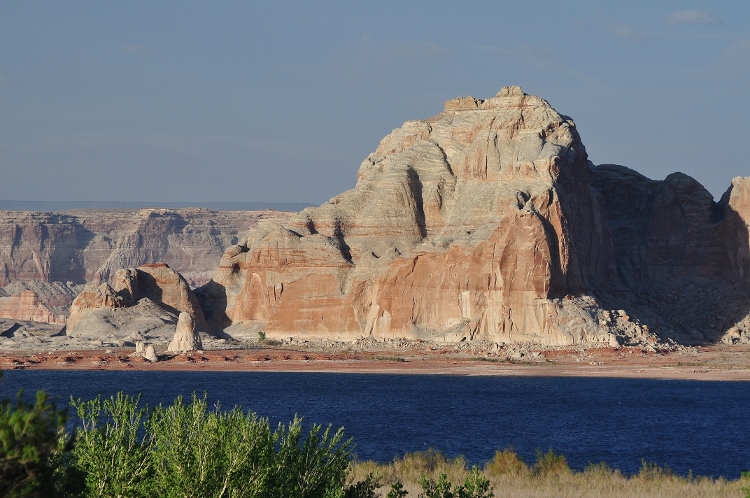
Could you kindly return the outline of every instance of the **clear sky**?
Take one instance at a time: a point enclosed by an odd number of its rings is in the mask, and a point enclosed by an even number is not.
[[[0,200],[97,200],[163,202],[323,202],[354,185],[359,164],[391,130],[408,120],[427,118],[440,112],[445,100],[459,96],[492,97],[502,86],[519,85],[528,93],[544,97],[561,113],[573,117],[593,163],[621,163],[657,180],[676,170],[695,176],[718,199],[734,176],[750,176],[750,160],[742,148],[750,142],[750,1],[557,1],[367,2],[149,1],[0,0]]]

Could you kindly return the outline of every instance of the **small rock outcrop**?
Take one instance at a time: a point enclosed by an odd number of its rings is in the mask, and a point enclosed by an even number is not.
[[[181,313],[188,315],[198,330],[206,330],[205,318],[195,296],[182,276],[163,263],[159,263],[135,268],[119,270],[116,275],[114,289],[104,282],[98,286],[87,285],[71,306],[71,312],[66,328],[67,335],[74,337],[87,337],[91,338],[112,336],[119,339],[144,340],[147,336],[150,340],[165,343],[171,339]]]
[[[144,355],[143,355],[145,359],[151,362],[157,362],[159,359],[157,354],[156,354],[154,346],[150,344],[148,344],[147,346],[146,344]]]
[[[203,349],[200,337],[195,329],[195,325],[192,316],[185,312],[181,312],[178,321],[174,337],[168,346],[167,352],[185,352],[199,350]]]

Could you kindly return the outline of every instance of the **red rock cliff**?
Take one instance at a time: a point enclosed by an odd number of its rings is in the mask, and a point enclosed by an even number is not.
[[[559,305],[552,300],[573,293],[580,293],[616,278],[613,254],[599,194],[590,187],[587,156],[572,120],[556,112],[544,99],[524,94],[518,87],[506,87],[495,97],[483,101],[468,97],[448,101],[443,112],[426,120],[408,122],[387,136],[360,167],[356,186],[317,208],[308,208],[285,223],[260,226],[243,244],[227,249],[212,282],[198,292],[208,318],[217,328],[240,323],[261,328],[269,335],[352,338],[368,335],[456,339],[481,337],[499,341],[528,340],[549,343],[569,343],[582,339],[558,321]]]

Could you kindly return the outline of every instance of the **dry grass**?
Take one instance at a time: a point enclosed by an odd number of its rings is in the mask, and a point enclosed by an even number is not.
[[[483,473],[490,481],[495,497],[510,496],[520,498],[574,497],[607,498],[636,497],[673,498],[741,497],[746,495],[741,488],[750,486],[750,479],[744,478],[733,481],[700,477],[684,477],[673,474],[669,469],[645,463],[637,475],[627,476],[603,463],[590,465],[581,472],[571,470],[563,456],[550,451],[546,453],[539,452],[533,465],[526,465],[511,448],[499,452],[484,466]],[[434,450],[412,453],[385,465],[370,461],[351,463],[349,479],[352,483],[362,480],[372,473],[383,484],[379,491],[384,497],[391,484],[400,481],[410,497],[416,498],[423,491],[418,483],[421,476],[436,480],[442,472],[454,484],[463,484],[471,469],[463,457],[448,458]]]

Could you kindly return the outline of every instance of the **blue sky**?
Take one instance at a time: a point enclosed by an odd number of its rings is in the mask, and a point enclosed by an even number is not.
[[[407,120],[427,118],[441,111],[445,100],[458,96],[492,97],[502,86],[519,85],[528,93],[543,96],[561,113],[573,117],[593,163],[621,163],[657,180],[676,170],[694,176],[719,198],[734,176],[750,176],[750,159],[741,149],[750,139],[750,1],[667,1],[389,2],[230,2],[150,1],[104,2],[0,0],[0,200],[97,200],[163,202],[322,202],[354,185],[358,166],[386,134]]]

